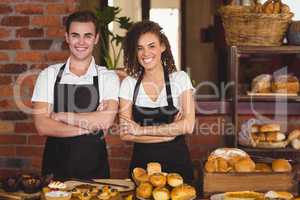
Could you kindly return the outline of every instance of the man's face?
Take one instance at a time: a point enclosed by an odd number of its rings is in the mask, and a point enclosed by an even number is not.
[[[72,22],[69,29],[69,33],[66,32],[65,35],[66,42],[68,43],[71,55],[71,58],[78,60],[82,60],[89,59],[92,55],[94,45],[97,44],[99,38],[99,34],[96,34],[95,27],[93,23],[91,22]]]

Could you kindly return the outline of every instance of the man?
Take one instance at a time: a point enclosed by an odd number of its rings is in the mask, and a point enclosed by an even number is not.
[[[43,136],[47,136],[44,153],[42,167],[42,174],[54,174],[55,179],[82,178],[80,179],[103,178],[109,178],[109,168],[107,156],[106,144],[103,135],[103,130],[107,130],[113,123],[118,107],[119,80],[117,76],[114,72],[106,70],[106,68],[96,65],[92,53],[94,46],[99,41],[99,32],[96,17],[92,12],[86,11],[79,11],[70,15],[66,21],[66,29],[65,38],[70,50],[70,56],[66,63],[52,65],[42,71],[38,76],[32,98],[34,109],[34,122],[39,135]]]

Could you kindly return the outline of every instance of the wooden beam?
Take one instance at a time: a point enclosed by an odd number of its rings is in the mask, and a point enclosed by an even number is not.
[[[149,20],[151,4],[150,0],[143,0],[141,1],[142,11],[142,20]]]

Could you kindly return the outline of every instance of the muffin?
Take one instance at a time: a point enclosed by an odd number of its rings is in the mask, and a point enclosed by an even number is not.
[[[41,182],[40,178],[36,177],[32,177],[28,178],[25,178],[21,180],[21,182],[22,190],[26,193],[34,193],[38,192],[41,188]]]
[[[168,185],[173,186],[171,187],[176,187],[182,184],[183,184],[183,179],[181,175],[177,173],[169,173],[167,176],[167,181]]]
[[[147,165],[147,171],[148,175],[151,175],[155,173],[161,173],[162,171],[161,164],[157,162],[149,162]]]
[[[144,182],[140,184],[136,189],[136,196],[141,198],[145,198],[146,199],[151,197],[152,195],[153,186],[148,182]]]
[[[168,189],[164,187],[158,187],[154,189],[152,195],[153,195],[153,199],[156,200],[169,200],[170,198],[170,193]]]
[[[16,177],[7,177],[2,183],[4,191],[9,192],[15,192],[19,190],[20,184],[20,179],[19,179]]]
[[[167,181],[167,179],[165,175],[161,173],[155,173],[151,175],[149,179],[150,183],[155,187],[164,187],[166,185]]]
[[[139,167],[135,168],[134,169],[132,173],[132,177],[136,184],[138,185],[142,182],[144,182],[149,181],[149,177],[146,171],[147,170],[142,169],[144,168],[137,168]]]
[[[189,200],[195,198],[196,198],[196,192],[195,188],[189,185],[185,184],[179,186],[174,188],[171,192],[171,199],[174,200]]]

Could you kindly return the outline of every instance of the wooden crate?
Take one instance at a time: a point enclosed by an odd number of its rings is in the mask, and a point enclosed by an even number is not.
[[[213,194],[231,191],[239,191],[248,190],[252,191],[265,192],[271,190],[283,191],[287,191],[291,192],[296,195],[298,194],[298,188],[297,175],[296,171],[286,173],[264,173],[260,172],[246,173],[211,173],[203,172],[203,188],[204,196],[207,197]]]
[[[41,198],[41,192],[34,193],[32,194],[28,194],[21,191],[15,192],[6,192],[1,189],[0,192],[0,200],[4,199],[7,200],[37,200]]]

